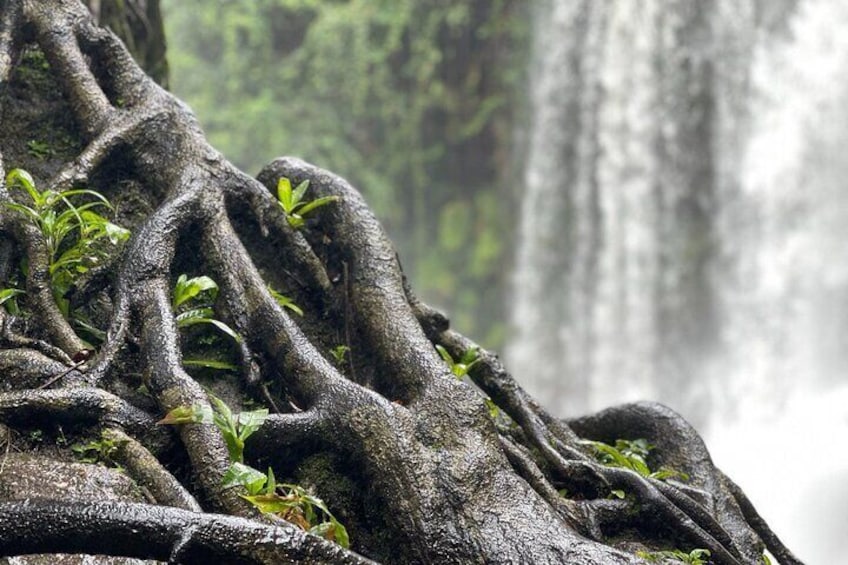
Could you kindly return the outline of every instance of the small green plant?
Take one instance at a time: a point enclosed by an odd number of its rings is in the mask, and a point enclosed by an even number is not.
[[[647,455],[655,448],[644,439],[627,440],[617,439],[615,446],[596,441],[587,441],[583,443],[593,447],[597,460],[606,466],[628,469],[644,477],[662,480],[670,478],[677,478],[681,480],[688,480],[687,474],[662,466],[658,471],[651,471],[646,462]]]
[[[225,402],[213,395],[209,394],[212,410],[200,407],[179,406],[170,411],[158,424],[178,424],[195,423],[214,424],[221,432],[227,446],[230,460],[234,463],[243,463],[243,452],[245,440],[257,430],[264,422],[268,415],[268,409],[261,409],[240,413],[235,416]]]
[[[636,555],[650,562],[669,562],[683,563],[691,565],[706,565],[709,563],[710,551],[706,549],[694,549],[688,553],[677,549],[663,551],[651,552],[638,551]]]
[[[243,487],[248,494],[239,495],[257,508],[261,512],[276,515],[311,533],[337,543],[345,548],[349,547],[349,537],[345,527],[336,519],[323,501],[297,484],[277,484],[272,468],[265,474],[243,463],[244,441],[263,424],[268,415],[267,408],[246,412],[234,415],[225,402],[210,394],[211,410],[195,407],[180,406],[170,411],[159,423],[163,424],[212,423],[221,431],[228,449],[231,465],[222,479],[222,486],[226,488]]]
[[[113,247],[129,238],[129,231],[113,223],[94,210],[100,208],[113,209],[107,199],[96,191],[85,189],[75,189],[58,192],[50,189],[38,191],[30,174],[22,169],[13,169],[6,175],[6,183],[9,188],[19,188],[24,190],[31,201],[29,205],[16,202],[4,202],[3,206],[22,215],[38,228],[47,246],[52,291],[57,304],[65,317],[70,318],[69,305],[65,296],[78,276],[99,263],[109,254],[108,249],[101,243],[106,239]],[[79,205],[70,202],[72,197],[88,197],[89,201]]]
[[[27,143],[28,154],[37,159],[42,160],[53,155],[55,153],[46,142],[36,140],[32,140]]]
[[[292,299],[280,293],[269,286],[268,289],[272,296],[281,307],[286,308],[299,315],[299,316],[303,316],[304,314],[303,310],[298,306],[294,303]]]
[[[210,324],[223,333],[229,336],[238,343],[242,339],[235,330],[225,323],[215,318],[213,309],[211,305],[214,301],[218,291],[218,285],[210,277],[204,276],[190,278],[185,274],[181,274],[178,278],[173,292],[172,305],[176,313],[176,320],[178,328],[184,328],[199,324]],[[189,302],[201,299],[201,305],[194,308],[185,308]]]
[[[461,378],[466,375],[471,368],[479,361],[479,348],[470,348],[464,352],[459,360],[455,361],[448,351],[442,346],[438,344],[435,347],[443,359],[448,365],[453,373],[457,378]]]
[[[116,450],[124,443],[111,437],[105,430],[101,435],[100,439],[78,444],[71,445],[71,449],[81,462],[94,464],[99,463],[109,467],[114,467],[120,469],[121,467],[113,458]]]
[[[17,297],[24,294],[24,291],[16,288],[5,288],[0,291],[0,305],[5,305],[6,310],[13,315],[17,315],[21,312],[17,301]]]
[[[337,365],[341,365],[345,362],[347,354],[349,353],[350,349],[347,345],[339,345],[329,350],[334,359]]]
[[[338,196],[328,196],[322,197],[309,201],[304,201],[303,198],[309,186],[309,180],[302,181],[297,187],[293,189],[290,180],[285,177],[281,177],[277,186],[277,194],[279,203],[285,214],[289,224],[296,229],[302,227],[305,223],[304,216],[308,213],[317,208],[338,200]]]

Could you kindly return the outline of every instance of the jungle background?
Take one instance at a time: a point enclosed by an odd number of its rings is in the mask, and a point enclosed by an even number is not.
[[[209,2],[192,0],[162,2],[168,37],[172,90],[195,109],[212,144],[244,170],[255,173],[274,156],[289,152],[338,172],[362,189],[397,246],[406,272],[424,297],[450,312],[455,327],[477,336],[486,347],[500,347],[505,343],[507,271],[517,219],[514,207],[521,196],[510,186],[515,180],[517,159],[512,141],[528,53],[528,4],[512,0],[447,2],[425,0],[325,2],[315,1]]]

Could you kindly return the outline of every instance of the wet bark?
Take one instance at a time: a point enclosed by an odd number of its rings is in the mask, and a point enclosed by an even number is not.
[[[79,327],[63,315],[52,296],[45,238],[7,205],[0,209],[0,271],[3,288],[17,282],[25,292],[20,313],[1,308],[0,411],[9,449],[34,450],[33,430],[54,438],[103,432],[122,446],[115,456],[151,502],[101,502],[97,492],[71,497],[26,494],[6,487],[0,509],[0,554],[87,553],[164,560],[173,562],[318,563],[639,563],[638,550],[709,548],[716,564],[759,563],[764,542],[785,564],[797,563],[757,516],[741,492],[714,467],[698,435],[674,412],[651,404],[623,407],[571,423],[553,419],[524,391],[492,352],[482,351],[466,377],[458,380],[433,346],[439,344],[456,359],[478,346],[450,329],[447,319],[418,300],[406,283],[392,244],[357,190],[340,177],[296,158],[272,161],[255,179],[235,168],[207,142],[189,109],[143,73],[115,34],[97,25],[80,2],[0,0],[0,168],[27,167],[41,188],[90,187],[115,203],[114,220],[133,231],[122,251],[79,280],[65,298],[101,325],[105,335],[90,359],[78,360],[86,346]],[[277,517],[260,514],[222,480],[231,462],[223,438],[214,426],[195,422],[168,429],[153,423],[177,406],[208,408],[211,388],[237,411],[249,403],[266,405],[273,413],[246,444],[246,461],[260,470],[272,465],[280,480],[306,485],[323,498],[351,533],[350,550],[308,533]],[[214,315],[239,332],[240,340],[230,351],[239,366],[237,379],[185,367],[187,341],[176,325],[171,293],[177,274],[210,275],[220,286]],[[687,482],[657,480],[598,463],[583,438],[608,441],[637,436],[656,444],[657,464],[669,463],[691,475]],[[312,214],[303,230],[291,227],[272,193],[280,177],[310,182],[310,198],[333,195],[337,200]],[[292,298],[305,312],[301,318],[282,307],[269,291],[269,286]],[[48,453],[57,460],[68,456],[67,439],[53,442]],[[0,200],[8,204],[21,195],[10,186],[0,186]],[[334,362],[330,351],[340,344],[350,348],[344,363]],[[34,151],[33,139],[50,142],[50,151]]]

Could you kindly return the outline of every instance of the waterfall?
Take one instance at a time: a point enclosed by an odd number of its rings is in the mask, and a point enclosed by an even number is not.
[[[558,414],[571,416],[636,399],[654,399],[674,407],[704,432],[717,461],[735,476],[791,545],[800,543],[799,554],[835,563],[836,539],[805,526],[827,520],[819,513],[829,499],[835,523],[848,532],[848,514],[825,494],[848,478],[848,454],[831,439],[848,428],[848,152],[848,4],[824,0],[646,0],[642,1],[540,0],[535,4],[533,61],[529,86],[530,120],[512,303],[512,336],[505,355],[529,390]],[[803,497],[820,505],[802,507]]]

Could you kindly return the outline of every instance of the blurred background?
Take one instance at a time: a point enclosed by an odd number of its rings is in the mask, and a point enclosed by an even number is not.
[[[345,176],[364,193],[398,247],[405,270],[419,296],[449,313],[454,326],[489,348],[500,350],[517,378],[555,413],[568,417],[635,399],[657,399],[682,413],[702,431],[717,463],[747,491],[758,508],[791,548],[810,564],[838,563],[843,552],[837,542],[848,530],[848,122],[848,4],[839,0],[279,0],[162,0],[169,50],[171,89],[193,107],[213,144],[237,165],[254,174],[276,155],[298,155]]]

